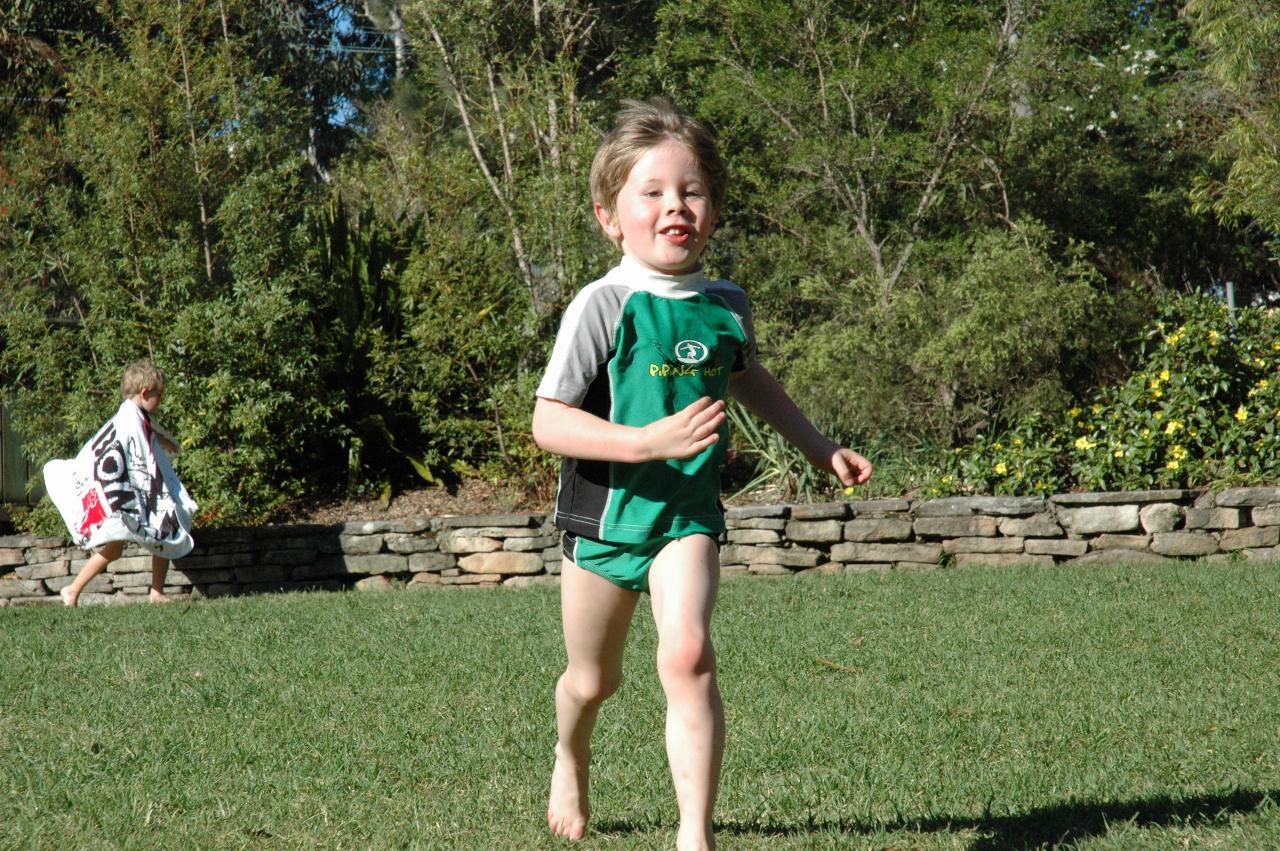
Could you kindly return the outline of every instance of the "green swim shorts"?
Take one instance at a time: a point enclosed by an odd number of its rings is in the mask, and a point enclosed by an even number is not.
[[[641,543],[616,543],[599,541],[565,531],[562,536],[562,549],[564,556],[578,566],[599,576],[624,589],[645,593],[649,592],[649,572],[656,556],[666,545],[679,538],[657,537]],[[699,532],[691,534],[708,534]]]

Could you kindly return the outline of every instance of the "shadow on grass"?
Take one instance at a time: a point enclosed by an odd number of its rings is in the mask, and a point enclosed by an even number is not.
[[[811,819],[803,824],[772,824],[716,823],[717,833],[747,836],[798,836],[808,834],[869,834],[904,831],[921,833],[976,832],[968,851],[990,851],[1052,847],[1106,834],[1110,825],[1126,824],[1138,827],[1203,827],[1221,823],[1233,815],[1250,813],[1280,799],[1280,791],[1237,790],[1225,793],[1183,798],[1165,796],[1117,802],[1074,802],[1034,809],[1024,813],[1004,816],[958,817],[936,816],[877,823],[846,819],[834,820]],[[602,821],[593,825],[601,834],[643,832],[673,827],[655,822]]]

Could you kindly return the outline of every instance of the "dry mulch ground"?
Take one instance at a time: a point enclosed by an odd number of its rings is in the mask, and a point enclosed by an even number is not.
[[[387,504],[376,498],[303,501],[289,507],[273,518],[273,522],[330,524],[358,520],[398,520],[416,517],[466,516],[521,512],[550,513],[553,502],[502,488],[481,480],[463,480],[454,487],[424,487],[395,493]]]
[[[382,520],[399,520],[418,517],[468,516],[515,513],[542,513],[550,515],[554,506],[554,493],[542,497],[503,487],[478,479],[467,479],[448,489],[441,487],[425,487],[395,493],[389,503],[385,504],[376,498],[303,501],[289,507],[271,519],[276,523],[300,523],[333,524],[349,521]],[[786,501],[781,494],[762,491],[725,500],[727,505],[759,504],[777,504]]]

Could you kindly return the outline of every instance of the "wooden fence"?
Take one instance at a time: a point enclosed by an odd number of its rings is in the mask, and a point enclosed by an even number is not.
[[[25,454],[7,408],[0,404],[0,503],[25,503],[38,501],[41,492],[27,494],[27,483],[36,471],[35,466]]]

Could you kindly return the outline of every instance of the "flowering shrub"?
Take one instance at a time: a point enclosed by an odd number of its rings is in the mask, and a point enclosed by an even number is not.
[[[1025,494],[1086,490],[1120,490],[1276,481],[1280,472],[1280,313],[1264,308],[1237,309],[1233,322],[1224,305],[1206,296],[1186,296],[1175,301],[1141,340],[1138,368],[1123,383],[1102,388],[1086,404],[1071,408],[1063,418],[1031,416],[996,437],[986,436],[954,451],[927,489],[930,495],[965,493]]]

